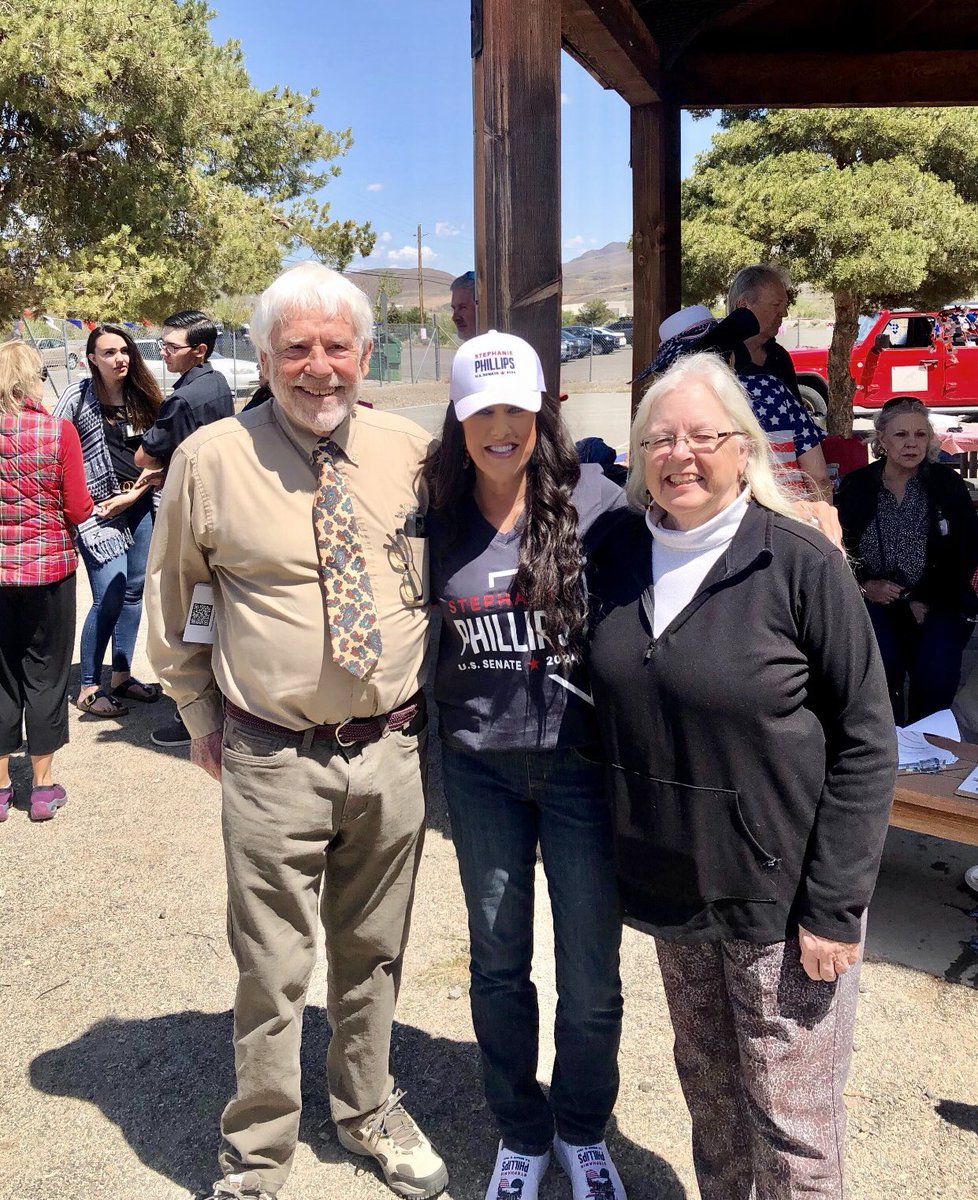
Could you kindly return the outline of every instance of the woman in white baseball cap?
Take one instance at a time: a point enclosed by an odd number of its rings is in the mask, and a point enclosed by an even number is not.
[[[575,1200],[592,1195],[592,1182],[601,1179],[608,1200],[625,1200],[625,1192],[603,1138],[616,1099],[622,1003],[618,965],[620,924],[603,770],[582,753],[597,742],[593,706],[581,656],[586,604],[582,573],[588,545],[615,522],[625,497],[596,464],[581,465],[532,346],[513,335],[492,331],[466,342],[455,355],[448,408],[440,442],[426,463],[432,589],[443,615],[435,682],[443,744],[443,779],[469,918],[472,1018],[482,1056],[486,1094],[502,1139],[485,1200],[516,1194],[535,1200],[552,1150],[571,1180]],[[556,1057],[549,1098],[536,1081],[539,1015],[530,972],[533,943],[533,887],[538,843],[548,883],[554,922],[557,988]]]

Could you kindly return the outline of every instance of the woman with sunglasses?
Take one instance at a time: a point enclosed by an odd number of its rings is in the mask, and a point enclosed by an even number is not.
[[[879,460],[844,476],[836,499],[847,551],[852,557],[884,662],[895,720],[900,725],[951,706],[960,680],[962,655],[978,611],[978,600],[971,582],[978,564],[978,521],[969,491],[956,471],[936,462],[937,446],[925,405],[915,397],[897,397],[885,403],[876,418],[872,450]],[[906,710],[904,706],[904,684],[909,683]]]
[[[618,966],[620,921],[602,769],[579,753],[596,741],[593,707],[580,660],[584,626],[583,554],[622,504],[622,492],[594,465],[581,466],[560,416],[560,402],[547,394],[538,357],[526,341],[493,331],[465,342],[455,354],[448,408],[440,442],[426,461],[432,593],[442,615],[435,683],[443,748],[443,779],[469,920],[472,1018],[482,1058],[487,1101],[501,1137],[485,1200],[515,1195],[535,1200],[552,1150],[571,1179],[575,1200],[594,1195],[623,1200],[626,1195],[603,1138],[616,1099],[622,1003]],[[537,1081],[539,1012],[530,973],[533,944],[533,892],[538,843],[553,910],[558,1001],[554,1035],[557,1054],[548,1097]]]
[[[0,822],[7,820],[15,796],[9,773],[9,755],[22,745],[22,725],[26,725],[32,770],[29,816],[34,821],[51,819],[67,800],[65,788],[54,781],[53,756],[68,740],[67,693],[75,624],[75,575],[77,560],[70,528],[87,520],[94,506],[86,486],[78,435],[71,424],[48,415],[42,402],[46,372],[36,351],[17,340],[0,344]]]
[[[119,325],[101,324],[90,332],[85,352],[92,376],[67,387],[55,410],[55,416],[72,421],[80,437],[88,487],[96,504],[95,513],[78,528],[79,548],[88,573],[94,603],[84,622],[81,640],[81,685],[75,704],[83,712],[98,717],[118,717],[129,711],[123,700],[155,702],[162,692],[158,684],[135,680],[131,669],[142,606],[142,593],[154,515],[154,500],[161,473],[139,469],[134,460],[142,435],[153,424],[163,398],[129,333]],[[112,672],[109,690],[101,686],[104,655],[112,640]]]

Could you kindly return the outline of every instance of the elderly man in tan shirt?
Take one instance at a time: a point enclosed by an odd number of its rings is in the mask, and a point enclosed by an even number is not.
[[[221,1169],[211,1197],[273,1198],[286,1181],[294,1153],[301,1109],[299,1059],[302,1011],[315,957],[317,907],[325,929],[331,1038],[327,1061],[332,1114],[344,1148],[377,1159],[393,1192],[409,1197],[434,1197],[448,1185],[444,1163],[401,1104],[389,1067],[390,1036],[425,825],[421,759],[426,721],[419,680],[427,639],[427,559],[418,469],[429,437],[411,421],[355,406],[372,348],[372,314],[365,296],[339,274],[309,262],[282,274],[260,298],[250,329],[275,398],[246,413],[208,426],[182,443],[171,462],[153,542],[147,582],[151,659],[191,733],[191,759],[222,783],[229,940],[240,972],[233,1014],[237,1092],[222,1116]]]

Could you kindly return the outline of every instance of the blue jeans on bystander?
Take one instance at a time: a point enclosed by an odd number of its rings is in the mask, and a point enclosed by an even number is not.
[[[467,752],[444,746],[443,778],[468,914],[471,949],[471,1002],[474,1027],[482,1058],[487,1100],[508,1150],[539,1155],[549,1149],[555,1132],[571,1146],[600,1143],[617,1096],[622,1000],[619,974],[620,914],[613,864],[610,808],[605,797],[604,770],[571,748],[538,752]],[[553,912],[558,1003],[555,1026],[556,1057],[548,1101],[537,1079],[539,1018],[536,991],[531,979],[534,876],[538,840]]]
[[[93,605],[85,620],[80,643],[81,687],[100,686],[104,657],[110,638],[112,642],[112,671],[130,672],[142,610],[142,599],[147,561],[153,526],[152,489],[147,489],[145,494],[123,514],[134,541],[129,551],[101,564],[81,545],[81,555],[86,567],[93,597]]]

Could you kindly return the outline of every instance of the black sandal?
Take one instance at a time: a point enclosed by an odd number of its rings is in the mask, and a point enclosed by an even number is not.
[[[144,703],[155,703],[162,695],[162,687],[157,683],[148,684],[140,681],[131,676],[112,689],[111,696]]]
[[[130,711],[128,707],[122,704],[103,688],[99,688],[94,692],[83,698],[75,700],[75,706],[82,712],[97,718],[115,718],[126,714]],[[110,707],[110,711],[98,710],[93,706],[100,700],[105,700]]]

